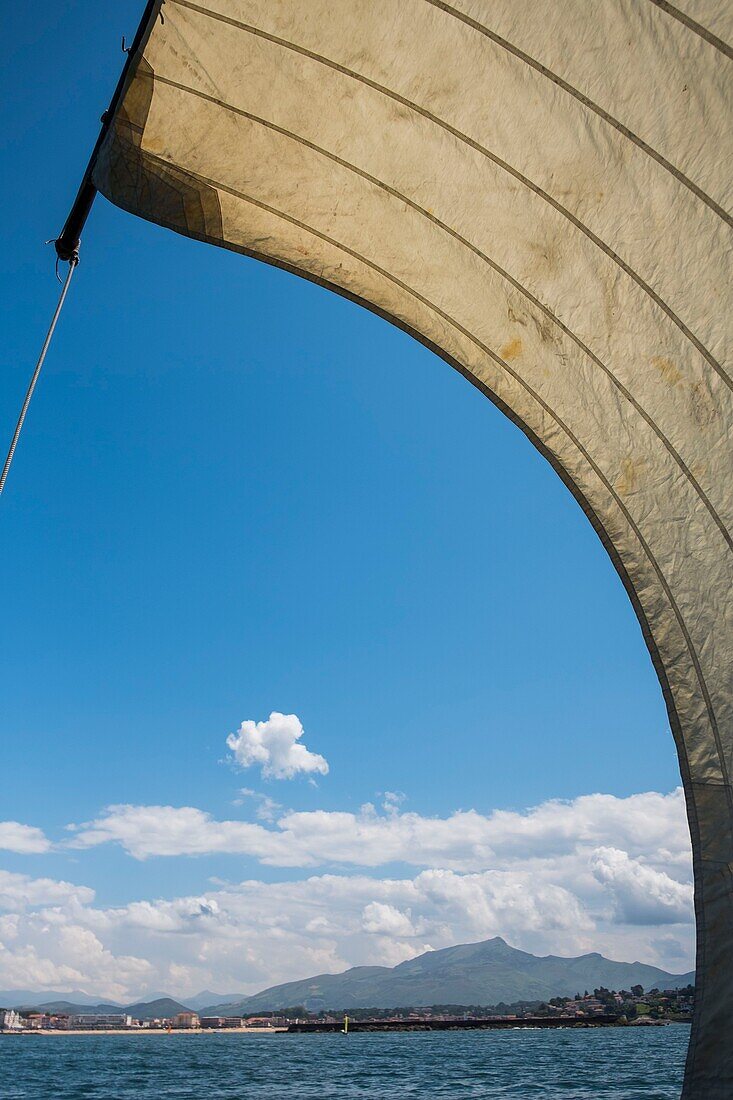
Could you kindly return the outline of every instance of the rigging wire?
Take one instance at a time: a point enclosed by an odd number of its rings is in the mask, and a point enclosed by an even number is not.
[[[73,273],[79,261],[78,253],[74,252],[68,259],[69,268],[63,284],[59,299],[34,371],[28,387],[0,478],[0,494],[2,494],[18,441],[33,393],[41,371],[58,319],[66,297]]]

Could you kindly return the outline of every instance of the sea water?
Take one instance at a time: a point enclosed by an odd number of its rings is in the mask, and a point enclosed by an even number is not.
[[[689,1033],[685,1024],[660,1027],[571,1030],[531,1030],[372,1034],[252,1034],[0,1036],[0,1094],[3,1100],[280,1100],[350,1100],[354,1098],[420,1098],[426,1100],[516,1098],[531,1100],[678,1100]]]

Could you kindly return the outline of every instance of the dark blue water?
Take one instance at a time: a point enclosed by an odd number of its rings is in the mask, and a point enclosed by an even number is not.
[[[0,1094],[3,1100],[284,1100],[420,1098],[426,1100],[512,1098],[547,1100],[678,1100],[689,1028],[681,1024],[658,1028],[405,1034],[321,1035],[81,1035],[0,1037]]]

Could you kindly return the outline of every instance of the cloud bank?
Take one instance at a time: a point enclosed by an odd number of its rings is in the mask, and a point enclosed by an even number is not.
[[[0,987],[80,988],[98,996],[126,1000],[163,988],[182,998],[202,988],[249,993],[271,984],[355,965],[394,964],[429,949],[501,935],[515,946],[539,954],[575,955],[594,950],[616,959],[647,961],[679,974],[692,966],[694,934],[690,849],[682,792],[638,794],[624,799],[596,793],[567,802],[550,801],[525,811],[458,811],[442,819],[404,811],[401,797],[385,793],[380,811],[368,803],[359,813],[285,812],[245,791],[242,796],[255,820],[218,820],[196,807],[111,806],[87,825],[71,827],[70,845],[77,850],[115,843],[137,859],[229,853],[234,881],[208,880],[195,894],[170,898],[142,898],[118,907],[100,906],[88,885],[0,872]],[[274,868],[314,869],[296,881],[260,881],[253,872],[258,862]]]
[[[103,997],[129,1000],[161,988],[183,998],[203,988],[248,993],[279,982],[356,965],[394,965],[426,950],[503,934],[515,946],[541,954],[577,955],[594,949],[619,960],[641,958],[680,973],[690,965],[693,929],[689,912],[680,925],[666,924],[664,937],[654,925],[630,926],[614,915],[603,887],[596,883],[598,894],[581,897],[562,885],[514,871],[459,872],[431,868],[412,877],[384,878],[323,874],[292,882],[211,883],[205,892],[195,896],[137,901],[118,907],[96,907],[90,889],[27,879],[12,884],[12,896],[4,899],[15,911],[0,916],[0,986],[75,987]]]
[[[193,807],[114,805],[88,824],[74,829],[73,847],[85,848],[107,843],[120,844],[133,858],[220,853],[249,856],[268,866],[304,868],[332,865],[375,867],[398,863],[419,867],[441,867],[461,871],[509,869],[522,862],[533,864],[549,860],[559,870],[564,859],[581,852],[616,848],[666,874],[669,867],[689,872],[690,847],[681,789],[667,795],[650,792],[622,799],[602,794],[585,795],[569,802],[549,801],[524,812],[502,810],[483,815],[473,810],[457,811],[444,819],[401,811],[393,796],[386,799],[383,814],[367,803],[359,813],[317,811],[281,813],[271,825],[239,820],[215,820],[210,814]],[[595,873],[588,868],[588,877],[611,884],[614,872],[599,861]],[[622,869],[616,869],[617,888],[621,890]],[[661,891],[660,900],[678,904]]]

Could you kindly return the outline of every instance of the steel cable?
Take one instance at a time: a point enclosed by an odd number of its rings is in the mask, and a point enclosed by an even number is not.
[[[16,425],[0,479],[0,494],[2,494],[18,441],[33,393],[41,371],[60,313],[64,303],[73,273],[78,263],[78,254],[74,253],[68,261],[69,267],[56,308],[27,391]]]

